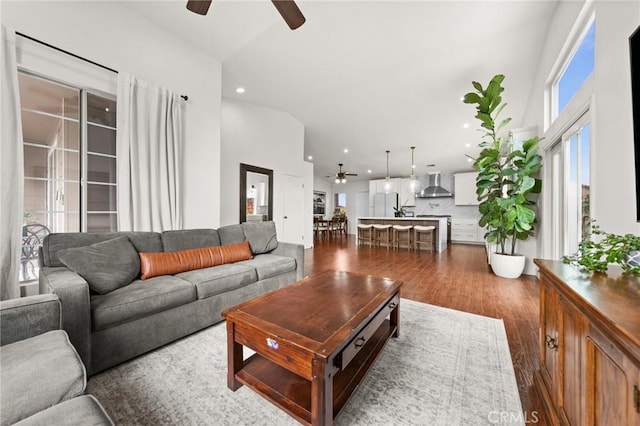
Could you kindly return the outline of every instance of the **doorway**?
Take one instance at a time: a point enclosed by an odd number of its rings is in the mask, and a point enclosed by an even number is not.
[[[283,175],[283,207],[282,226],[281,241],[300,244],[304,244],[304,227],[305,223],[304,218],[304,180],[302,177],[290,175]]]

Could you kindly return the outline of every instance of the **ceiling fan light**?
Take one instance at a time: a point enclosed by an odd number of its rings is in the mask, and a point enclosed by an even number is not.
[[[336,178],[335,181],[336,184],[340,183],[340,179],[338,178]]]
[[[346,183],[347,182],[346,178],[342,178],[341,183]]]

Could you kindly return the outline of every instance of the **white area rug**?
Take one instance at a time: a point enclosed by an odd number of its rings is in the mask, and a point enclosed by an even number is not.
[[[337,425],[448,425],[523,424],[522,410],[504,326],[500,320],[401,299],[400,338],[390,340],[374,366],[336,420]],[[226,329],[224,322],[92,377],[88,384],[88,391],[99,399],[117,425],[296,425],[295,420],[246,387],[233,392],[226,387]]]

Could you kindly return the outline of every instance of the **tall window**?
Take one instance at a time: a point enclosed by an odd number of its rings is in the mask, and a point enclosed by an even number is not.
[[[563,256],[575,253],[581,240],[586,239],[590,236],[590,149],[591,136],[589,118],[588,113],[575,123],[550,150],[547,157],[551,170],[550,177],[552,222],[551,226],[552,236],[552,257],[558,259]]]
[[[49,232],[72,232],[85,231],[92,232],[115,231],[116,225],[116,101],[107,97],[21,72],[19,78],[24,154],[24,219],[21,282],[37,278],[37,264],[34,260],[42,238]]]
[[[566,163],[566,192],[567,234],[565,254],[570,254],[577,251],[578,243],[590,236],[590,160],[590,123],[581,123],[576,130],[570,131],[564,143],[567,151],[565,155]]]
[[[554,119],[562,112],[584,83],[593,72],[595,65],[595,21],[591,21],[572,54],[553,84],[553,117]]]

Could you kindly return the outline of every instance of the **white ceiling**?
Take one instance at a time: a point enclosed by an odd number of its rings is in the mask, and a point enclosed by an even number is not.
[[[291,32],[269,0],[242,1],[214,0],[207,16],[200,16],[185,10],[186,1],[126,2],[128,7],[221,60],[223,67],[222,96],[287,111],[305,126],[305,158],[312,154],[317,176],[337,173],[338,163],[344,163],[344,170],[360,174],[356,180],[385,177],[386,149],[390,150],[390,175],[409,176],[411,161],[410,146],[415,146],[415,161],[418,175],[435,170],[452,172],[472,169],[464,154],[476,155],[479,138],[473,107],[460,102],[460,97],[472,89],[471,80],[479,80],[483,85],[496,73],[506,74],[504,99],[510,104],[505,111],[513,120],[513,127],[526,126],[522,119],[551,17],[557,5],[557,1],[362,1],[296,1],[308,21],[300,28]],[[239,85],[247,89],[243,95],[234,92]]]

